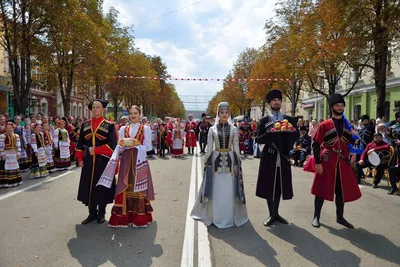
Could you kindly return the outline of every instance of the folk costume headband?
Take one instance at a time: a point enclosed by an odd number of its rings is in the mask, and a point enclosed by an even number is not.
[[[218,125],[219,123],[219,112],[223,109],[227,109],[229,113],[230,109],[230,107],[228,102],[220,102],[217,107],[217,112],[215,121],[215,125]],[[230,115],[228,118],[228,124],[232,124],[232,120]]]

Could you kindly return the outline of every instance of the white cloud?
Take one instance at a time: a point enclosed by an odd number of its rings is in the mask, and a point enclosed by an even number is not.
[[[145,24],[135,30],[135,43],[140,50],[148,54],[161,56],[166,63],[170,74],[175,77],[202,78],[224,78],[231,68],[239,53],[247,47],[260,47],[265,41],[264,25],[266,20],[272,16],[276,0],[254,0],[250,1],[234,0],[206,0],[187,7],[196,0],[147,1],[141,0],[136,1],[122,0],[105,0],[105,7],[113,6],[120,11],[121,23],[128,25],[152,19],[158,16],[183,7],[187,8],[175,13]],[[222,88],[222,83],[180,82],[175,82],[178,93],[186,95],[200,94],[205,95],[212,95]]]

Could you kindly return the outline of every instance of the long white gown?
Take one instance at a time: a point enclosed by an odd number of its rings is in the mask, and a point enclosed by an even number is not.
[[[205,203],[201,203],[200,201],[205,181],[203,181],[196,199],[196,202],[191,213],[192,218],[200,221],[209,226],[212,224],[219,228],[227,228],[235,226],[239,227],[248,221],[246,205],[238,201],[235,195],[235,178],[233,174],[234,162],[234,152],[240,165],[239,138],[237,128],[229,124],[224,125],[220,124],[210,128],[208,135],[208,147],[205,162],[207,162],[208,158],[212,156],[212,168],[213,172],[212,187],[212,197]],[[219,162],[217,169],[215,168],[216,160],[221,153],[229,154],[232,163],[231,167],[225,159]],[[220,152],[222,148],[230,152]],[[220,143],[225,141],[225,145]],[[225,129],[229,128],[229,132]]]

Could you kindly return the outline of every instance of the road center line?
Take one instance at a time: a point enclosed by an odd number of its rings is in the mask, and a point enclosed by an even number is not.
[[[41,185],[52,181],[58,179],[71,173],[75,171],[73,171],[72,170],[62,174],[40,182],[29,186],[20,190],[14,191],[6,194],[0,197],[0,201],[8,198],[13,196],[31,189],[37,187]]]
[[[202,223],[198,221],[198,266],[201,267],[210,267],[212,266],[211,262],[210,243],[208,237],[208,230],[206,226]],[[203,168],[201,162],[201,157],[197,155],[197,181],[198,191],[201,186],[201,185],[203,178],[202,172]]]
[[[195,202],[196,188],[196,158],[193,154],[192,160],[191,171],[189,191],[188,203],[186,221],[184,239],[181,262],[181,267],[194,267],[194,239],[195,221],[191,218],[190,214]],[[197,154],[197,147],[196,152]]]

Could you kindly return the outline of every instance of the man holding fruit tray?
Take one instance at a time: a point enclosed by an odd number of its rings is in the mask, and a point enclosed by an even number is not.
[[[283,200],[287,200],[293,198],[292,176],[289,155],[289,153],[299,136],[297,129],[294,126],[296,122],[295,118],[282,114],[280,110],[282,102],[282,94],[280,90],[275,89],[266,94],[266,99],[271,109],[271,113],[260,119],[256,140],[263,152],[260,162],[256,193],[257,196],[267,200],[270,216],[264,223],[264,226],[270,226],[277,221],[284,224],[288,224],[287,220],[280,216],[278,211],[281,195]]]

